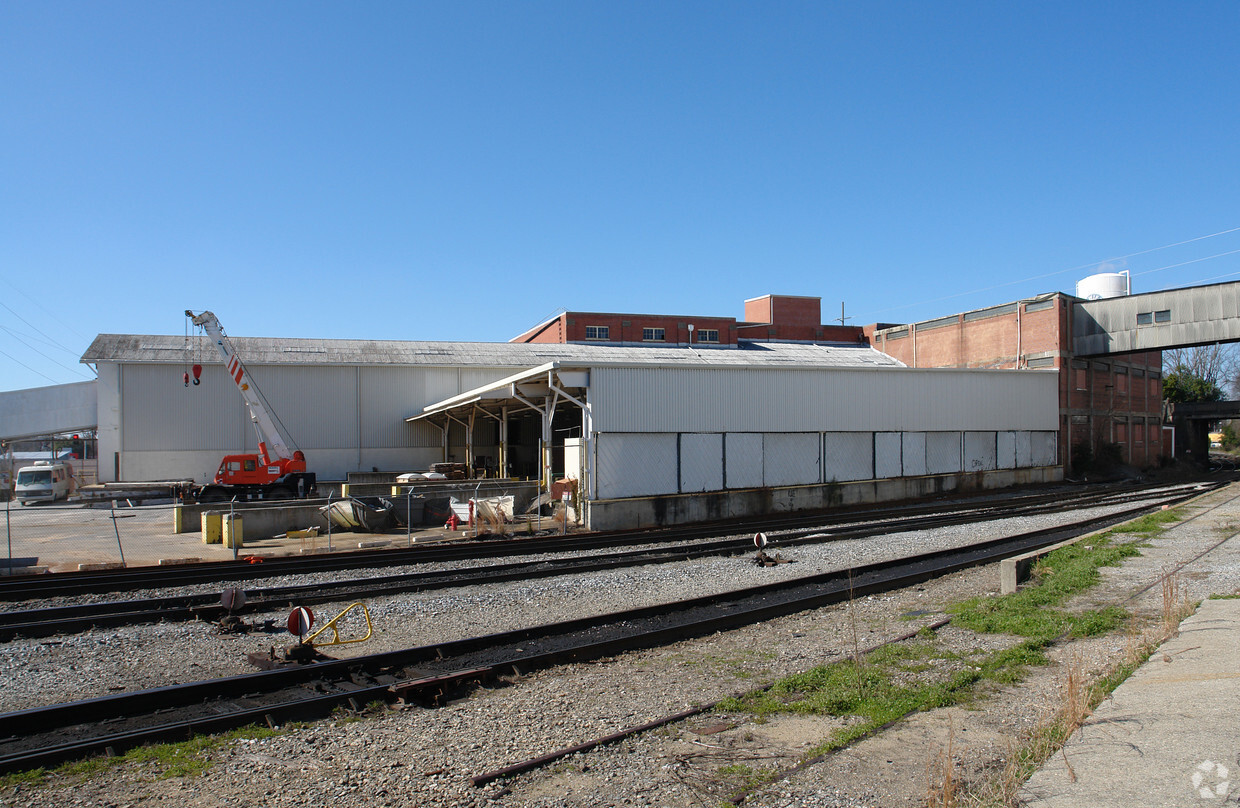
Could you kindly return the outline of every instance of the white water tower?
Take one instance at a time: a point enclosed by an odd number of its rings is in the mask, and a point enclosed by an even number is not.
[[[1128,270],[1117,272],[1099,273],[1087,277],[1079,281],[1076,285],[1076,297],[1088,300],[1096,300],[1124,296],[1131,293],[1131,282]]]

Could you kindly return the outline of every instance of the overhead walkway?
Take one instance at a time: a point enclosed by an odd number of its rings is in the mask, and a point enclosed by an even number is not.
[[[42,437],[63,433],[89,431],[97,428],[97,381],[75,383],[4,392],[0,392],[0,439],[7,440]]]
[[[1073,354],[1079,357],[1086,357],[1165,350],[1240,340],[1240,282],[1225,283],[1079,302],[1073,306]]]

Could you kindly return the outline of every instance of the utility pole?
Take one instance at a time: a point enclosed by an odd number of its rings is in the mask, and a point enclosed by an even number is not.
[[[844,302],[841,302],[841,314],[839,320],[841,326],[845,325],[847,320],[853,318],[845,316],[845,306]]]

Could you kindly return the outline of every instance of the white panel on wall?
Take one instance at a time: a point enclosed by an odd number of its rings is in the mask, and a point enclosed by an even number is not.
[[[997,433],[996,467],[1000,469],[1012,469],[1016,467],[1016,433],[1011,431],[1002,431]]]
[[[926,469],[928,474],[936,474],[958,472],[962,470],[961,457],[961,432],[931,432],[926,434]]]
[[[716,491],[723,489],[723,435],[719,433],[685,433],[680,436],[680,489],[682,493],[693,492]]]
[[[678,488],[677,469],[677,435],[670,433],[600,433],[596,441],[598,490],[600,499],[611,499],[676,493]]]
[[[1057,441],[1057,433],[1048,431],[1031,432],[1031,464],[1036,467],[1058,465]]]
[[[879,432],[874,434],[874,476],[878,479],[888,479],[902,476],[902,445],[901,432]],[[830,467],[828,462],[828,477]]]
[[[997,469],[996,432],[964,432],[964,470],[969,472],[976,471],[989,471]]]
[[[763,437],[763,477],[765,485],[769,487],[818,483],[821,478],[819,433],[765,433]]]
[[[1033,466],[1032,457],[1032,449],[1031,432],[1022,430],[1015,433],[1016,455],[1016,466],[1019,468],[1027,468]]]
[[[872,479],[874,475],[873,468],[874,433],[866,432],[828,432],[823,435],[824,481],[850,481]]]
[[[926,451],[926,433],[920,432],[903,432],[902,437],[902,458],[903,476],[922,476],[927,474]]]
[[[727,488],[758,488],[763,486],[763,436],[759,433],[727,433],[725,437],[725,457],[726,477],[725,481]]]

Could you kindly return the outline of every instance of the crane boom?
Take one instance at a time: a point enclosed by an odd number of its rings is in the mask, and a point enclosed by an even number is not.
[[[228,375],[235,383],[249,411],[258,436],[259,448],[265,464],[275,459],[292,459],[293,455],[287,441],[275,423],[264,401],[215,315],[209,310],[197,315],[187,309],[186,314],[196,326],[202,327],[215,343],[221,353]]]
[[[276,493],[272,487],[281,486],[304,496],[314,489],[315,475],[306,472],[305,458],[302,452],[291,447],[291,442],[277,424],[267,403],[244,365],[215,315],[210,310],[198,314],[186,309],[185,315],[208,334],[219,350],[227,373],[234,382],[246,405],[257,435],[259,456],[232,455],[225,458],[216,475],[216,488],[231,486],[245,486],[247,495]]]

